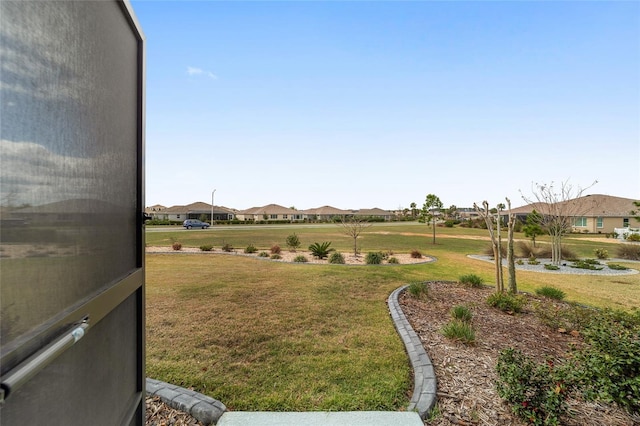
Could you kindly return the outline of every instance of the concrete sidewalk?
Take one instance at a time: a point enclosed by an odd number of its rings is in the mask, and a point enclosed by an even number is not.
[[[221,426],[327,426],[423,426],[423,422],[417,412],[374,412],[370,411],[356,412],[231,412],[227,411],[223,414],[216,425]]]

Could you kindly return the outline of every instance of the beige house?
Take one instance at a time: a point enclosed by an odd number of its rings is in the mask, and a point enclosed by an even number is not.
[[[340,218],[350,216],[354,213],[350,210],[344,210],[340,209],[330,206],[323,206],[321,207],[304,210],[302,212],[305,218],[312,221],[331,221],[335,218]]]
[[[353,211],[353,214],[357,217],[366,218],[370,217],[377,218],[382,218],[386,221],[390,221],[393,216],[392,212],[380,209],[381,208],[372,208],[370,209],[362,209]]]
[[[287,221],[299,221],[303,220],[303,212],[275,204],[271,204],[261,207],[256,207],[236,212],[236,218],[242,221],[276,221],[276,220],[280,221],[284,220]]]
[[[573,219],[572,231],[580,233],[613,233],[615,228],[640,228],[640,221],[634,218],[632,212],[640,209],[633,204],[636,200],[625,198],[599,194],[580,197],[560,204],[567,204],[566,208],[560,207],[564,211],[571,212]],[[548,211],[549,206],[542,203],[534,203],[511,210],[518,216],[523,219],[534,210],[541,213]]]
[[[204,216],[207,221],[211,221],[212,205],[204,202],[197,202],[187,205],[178,205],[170,207],[164,207],[160,205],[151,206],[145,209],[145,213],[155,219],[163,220],[180,221],[188,219],[199,219]],[[235,211],[226,207],[218,206],[213,206],[213,212],[214,220],[232,220],[235,216]]]

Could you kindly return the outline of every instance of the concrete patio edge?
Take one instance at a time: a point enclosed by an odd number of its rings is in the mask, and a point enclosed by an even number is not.
[[[404,344],[414,373],[414,390],[407,411],[416,411],[422,419],[425,419],[435,404],[436,400],[437,383],[434,369],[430,359],[424,348],[424,347],[418,336],[412,328],[399,303],[399,296],[409,285],[405,285],[392,292],[388,299],[388,307],[396,329]]]

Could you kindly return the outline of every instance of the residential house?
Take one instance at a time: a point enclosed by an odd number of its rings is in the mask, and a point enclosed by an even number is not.
[[[204,202],[197,202],[187,205],[178,205],[166,208],[160,208],[160,205],[145,208],[145,213],[155,219],[163,220],[180,221],[188,219],[200,219],[204,217],[206,221],[211,221],[212,209],[212,205]],[[232,220],[235,216],[235,210],[220,206],[213,206],[213,220]]]
[[[340,209],[330,206],[322,206],[322,207],[307,209],[302,211],[304,218],[313,221],[332,221],[336,218],[341,218],[343,217],[352,216],[354,213],[350,210],[344,210]]]
[[[236,212],[236,218],[242,221],[262,221],[260,220],[269,221],[303,221],[303,212],[275,204],[270,204],[262,207],[256,207]]]
[[[372,208],[370,209],[364,209],[354,210],[353,213],[355,217],[364,218],[382,218],[386,221],[390,221],[393,216],[392,212],[380,209],[381,208]]]

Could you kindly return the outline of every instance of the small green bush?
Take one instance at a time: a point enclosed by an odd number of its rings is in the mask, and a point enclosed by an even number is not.
[[[547,270],[558,270],[561,268],[557,265],[551,264],[544,264],[544,268]]]
[[[259,250],[252,244],[250,244],[244,249],[244,253],[251,254],[255,253]]]
[[[600,264],[599,262],[591,259],[587,259],[585,260],[578,260],[573,262],[570,266],[573,268],[591,270],[601,270],[604,268],[602,267],[595,266]]]
[[[286,237],[286,244],[289,248],[291,251],[295,252],[301,245],[301,243],[298,236],[294,233]]]
[[[454,220],[447,220],[444,222],[444,226],[449,228],[453,228],[455,224]]]
[[[515,263],[518,265],[524,265],[524,261],[521,259],[517,259]]]
[[[281,249],[279,245],[275,244],[271,246],[270,251],[273,254],[279,254],[281,253]]]
[[[530,424],[539,425],[560,425],[560,416],[566,411],[566,400],[568,392],[572,386],[568,380],[564,369],[555,369],[552,361],[538,364],[518,350],[510,348],[500,352],[496,367],[498,378],[496,385],[499,396],[511,404],[512,412]]]
[[[213,245],[209,244],[204,244],[206,245],[202,245],[199,247],[201,251],[211,251],[213,249]]]
[[[471,322],[472,318],[472,314],[469,308],[463,305],[455,305],[451,310],[451,314],[454,319],[464,322],[468,323]]]
[[[277,260],[282,259],[282,256],[279,254],[275,253],[270,256],[270,259]]]
[[[594,250],[594,252],[595,256],[599,259],[607,259],[609,256],[608,250],[600,248],[598,248]]]
[[[224,243],[221,248],[224,252],[233,252],[234,250],[233,246],[232,245],[228,243]]]
[[[333,264],[345,264],[345,259],[343,255],[339,252],[332,252],[328,259],[328,263]]]
[[[423,299],[428,297],[428,287],[426,282],[411,282],[407,288],[407,292],[413,297],[419,299]]]
[[[309,250],[313,256],[319,259],[324,259],[328,257],[329,253],[335,249],[330,248],[331,242],[326,241],[321,243],[314,243],[309,246]]]
[[[632,244],[619,244],[617,248],[617,256],[620,258],[630,260],[640,260],[640,245]]]
[[[398,264],[400,263],[398,259],[395,257],[391,257],[386,261],[390,264]]]
[[[482,278],[474,274],[467,274],[459,277],[459,282],[463,284],[474,288],[478,288],[482,286],[483,282]]]
[[[535,292],[536,294],[545,297],[552,299],[559,300],[563,300],[566,295],[563,291],[554,287],[548,286],[544,286],[536,289]]]
[[[470,323],[457,320],[453,320],[448,323],[441,329],[441,333],[446,337],[450,339],[459,341],[466,344],[473,344],[475,341],[475,331]]]
[[[526,299],[522,295],[517,295],[501,292],[496,292],[487,297],[487,302],[489,305],[505,312],[515,312],[513,313],[521,312],[526,303]]]
[[[640,234],[634,233],[630,234],[628,234],[625,239],[626,241],[631,242],[640,242]]]
[[[174,242],[172,245],[172,249],[176,251],[180,251],[182,248],[182,244],[178,242]]]
[[[305,255],[297,255],[293,260],[293,262],[301,263],[305,263],[309,261],[308,260]]]
[[[381,264],[384,258],[383,253],[379,252],[369,252],[365,257],[365,263],[368,264]]]
[[[413,249],[410,253],[411,258],[419,259],[423,257],[422,253],[418,250],[417,249]]]
[[[258,256],[261,257],[269,257],[269,254],[267,252],[263,251],[259,253]]]
[[[609,263],[611,264],[608,264],[608,267],[613,270],[627,270],[630,269],[626,267],[618,264]]]
[[[538,265],[541,263],[533,256],[528,259],[528,264],[531,265]]]

